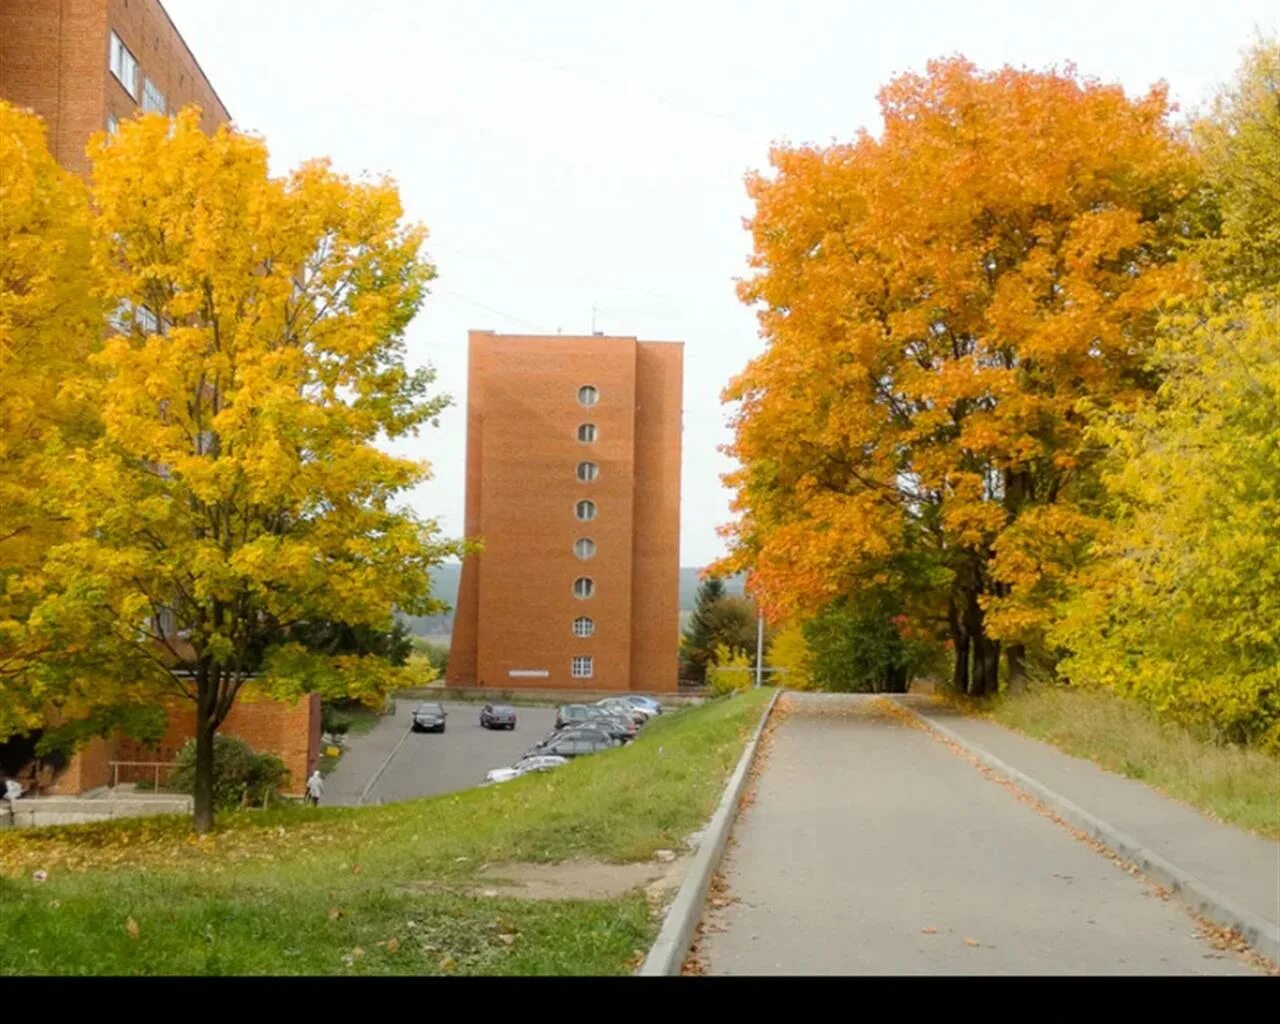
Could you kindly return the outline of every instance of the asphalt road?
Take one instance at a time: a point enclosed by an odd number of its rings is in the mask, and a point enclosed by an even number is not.
[[[484,729],[478,724],[481,704],[446,702],[447,724],[444,734],[410,732],[411,712],[420,700],[399,700],[395,715],[383,717],[370,733],[349,739],[349,748],[326,781],[322,804],[354,805],[364,796],[364,804],[399,801],[469,788],[482,782],[487,770],[511,764],[553,729],[555,709],[550,707],[517,707],[517,729],[509,731]]]
[[[752,802],[739,819],[722,871],[730,903],[707,914],[699,955],[708,973],[727,975],[924,975],[928,974],[1057,975],[1235,975],[1256,973],[1237,956],[1215,950],[1198,935],[1193,920],[1176,901],[1168,901],[920,730],[871,713],[864,697],[790,694],[794,711],[778,726]]]

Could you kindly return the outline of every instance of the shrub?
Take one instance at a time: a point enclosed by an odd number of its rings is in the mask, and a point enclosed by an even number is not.
[[[256,752],[244,741],[235,737],[219,735],[214,738],[214,805],[220,808],[235,807],[245,802],[262,803],[268,795],[275,795],[289,774],[281,759],[273,754]],[[189,794],[193,792],[195,775],[196,745],[193,738],[187,742],[176,756],[175,767],[168,780],[168,788]]]

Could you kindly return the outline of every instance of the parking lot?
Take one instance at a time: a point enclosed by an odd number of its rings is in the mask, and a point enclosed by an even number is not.
[[[410,732],[412,710],[421,700],[398,700],[396,714],[384,717],[369,734],[349,738],[349,747],[326,781],[322,804],[349,805],[397,801],[461,790],[480,784],[489,769],[510,765],[552,730],[556,713],[553,707],[516,707],[518,726],[512,731],[483,729],[479,724],[480,703],[444,702],[448,722],[444,734]]]

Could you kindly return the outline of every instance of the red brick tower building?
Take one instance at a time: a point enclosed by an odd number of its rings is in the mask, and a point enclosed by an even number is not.
[[[469,352],[466,536],[482,540],[483,552],[464,561],[447,673],[451,685],[668,692],[677,688],[679,534],[683,343],[639,341],[633,337],[509,336],[473,330]]]

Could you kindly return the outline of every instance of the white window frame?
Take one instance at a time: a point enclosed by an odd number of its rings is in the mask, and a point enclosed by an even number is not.
[[[595,591],[595,585],[592,578],[583,576],[578,578],[574,581],[573,588],[574,596],[580,600],[587,600],[593,598]]]
[[[583,499],[575,503],[574,510],[575,517],[580,521],[585,522],[593,521],[597,516],[598,510],[596,503],[588,499]]]
[[[144,81],[141,100],[141,106],[144,111],[168,114],[167,102],[164,93],[148,78],[144,76]]]
[[[573,550],[576,558],[585,561],[595,557],[596,553],[596,546],[594,541],[590,538],[583,537],[578,539],[574,542]]]
[[[595,462],[589,461],[583,461],[578,463],[576,473],[577,481],[585,483],[591,483],[596,481],[599,476],[599,466]]]
[[[593,619],[587,616],[581,616],[573,621],[573,633],[575,637],[582,638],[588,638],[594,634],[595,625]]]
[[[577,433],[578,441],[585,444],[595,443],[598,438],[598,432],[597,425],[592,422],[586,422],[579,425]],[[588,435],[584,437],[584,433]]]
[[[109,35],[109,68],[113,75],[123,86],[131,97],[137,100],[138,96],[137,80],[140,69],[136,58],[118,35],[112,30]]]
[[[119,129],[119,119],[112,113],[108,113],[106,126],[108,134],[114,137],[117,133]]]
[[[573,678],[580,679],[588,679],[593,678],[593,660],[592,656],[574,656],[571,663],[571,674]]]
[[[585,384],[578,389],[577,395],[578,401],[582,406],[590,408],[598,404],[600,396],[599,390],[595,385]]]
[[[134,316],[135,322],[145,333],[150,334],[160,333],[161,319],[145,305],[137,304],[134,307]]]

